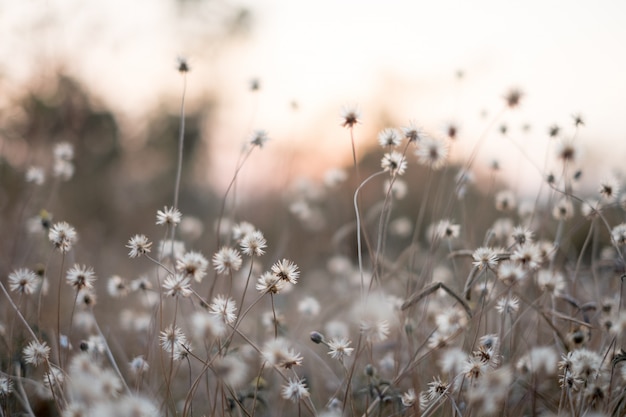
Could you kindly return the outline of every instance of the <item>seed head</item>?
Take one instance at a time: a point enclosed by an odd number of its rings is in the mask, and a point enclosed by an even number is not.
[[[394,151],[384,154],[381,162],[381,166],[385,172],[389,172],[393,176],[398,175],[402,175],[406,170],[407,165],[407,161],[401,153],[396,151]]]
[[[187,60],[185,57],[178,57],[177,60],[177,70],[181,73],[186,73],[190,71],[191,69]]]
[[[69,252],[77,239],[77,234],[74,228],[66,222],[58,222],[51,227],[48,235],[49,239],[53,244],[56,249],[63,253]]]
[[[296,285],[300,272],[296,264],[289,260],[285,259],[277,262],[272,266],[271,270],[274,275],[282,280],[289,282]]]
[[[238,271],[241,267],[242,263],[242,259],[239,251],[233,248],[224,246],[218,252],[214,254],[212,261],[215,269],[218,273],[222,274],[226,274],[231,272]]]
[[[381,147],[386,148],[393,148],[399,145],[401,140],[400,135],[397,129],[391,128],[384,128],[378,135],[378,140]]]
[[[342,127],[353,128],[355,125],[360,123],[361,114],[357,106],[351,106],[349,107],[347,106],[342,108],[341,115],[342,123]]]
[[[165,206],[163,210],[157,210],[156,223],[158,225],[162,225],[173,226],[177,225],[181,222],[182,214],[177,208]]]
[[[10,273],[8,277],[9,285],[10,289],[21,294],[29,295],[35,292],[37,288],[39,282],[39,278],[36,273],[31,270],[25,268],[21,268]]]
[[[66,280],[68,284],[76,288],[77,292],[84,289],[93,290],[93,283],[96,278],[94,271],[92,267],[88,267],[84,265],[75,264],[74,266],[67,271]]]
[[[194,279],[196,282],[201,282],[205,275],[208,267],[208,261],[200,252],[191,251],[186,253],[176,261],[176,269],[184,275]]]
[[[309,393],[305,383],[303,379],[294,378],[296,379],[289,378],[288,383],[282,387],[281,393],[283,398],[292,401],[296,403],[301,400],[309,397]]]
[[[509,91],[504,97],[507,105],[510,109],[517,107],[519,105],[520,101],[524,94],[523,93],[520,89],[516,88],[513,88],[509,90]]]
[[[152,244],[145,235],[141,234],[137,234],[130,238],[126,247],[130,249],[129,254],[129,258],[136,258],[146,254],[150,252]]]
[[[49,355],[50,351],[50,347],[44,342],[35,341],[31,341],[28,346],[23,349],[23,353],[25,362],[37,366],[43,363],[48,360]]]

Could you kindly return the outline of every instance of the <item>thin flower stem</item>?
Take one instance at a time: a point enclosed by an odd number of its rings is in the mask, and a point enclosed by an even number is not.
[[[276,310],[275,310],[273,294],[271,293],[270,292],[271,306],[273,315],[274,333],[274,337],[277,338],[278,334],[278,325],[276,315]]]
[[[186,73],[183,73],[183,87],[180,110],[180,124],[178,146],[178,152],[177,169],[173,205],[173,209],[178,209],[180,186],[182,174],[184,144],[185,122],[185,100],[187,80]],[[174,237],[175,228],[173,226],[172,231],[172,240]]]
[[[357,249],[358,255],[359,269],[361,281],[361,298],[364,299],[365,293],[364,273],[363,266],[362,246],[361,239],[361,228],[362,228],[358,201],[359,195],[360,190],[372,179],[376,177],[385,173],[386,171],[382,170],[378,172],[371,175],[365,180],[361,183],[355,192],[353,200],[357,223],[356,227],[357,235]]]
[[[236,167],[235,172],[223,196],[217,223],[216,230],[217,240],[216,245],[217,249],[221,247],[221,225],[224,215],[227,198],[232,188],[235,184],[239,174],[245,163],[253,151],[254,147],[250,147],[246,153],[241,161]]]
[[[242,295],[239,305],[240,309],[244,307],[243,306],[245,299],[250,280],[252,274],[254,262],[254,257],[251,258],[250,266],[247,277],[245,286]],[[238,317],[237,323],[240,319]]]
[[[58,349],[57,350],[59,365],[63,369],[62,363],[60,342],[61,334],[61,291],[62,287],[63,273],[65,257],[65,253],[62,253],[62,255],[58,285],[57,300],[57,331],[56,340]]]
[[[102,341],[104,345],[107,358],[122,382],[127,393],[132,393],[124,378],[120,370],[103,333],[102,332],[99,325],[94,313],[91,310],[91,314],[94,320],[93,321],[96,330]]]

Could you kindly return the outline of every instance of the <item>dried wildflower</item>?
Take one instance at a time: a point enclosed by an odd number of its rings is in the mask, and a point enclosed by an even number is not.
[[[473,356],[478,358],[489,366],[489,367],[494,368],[499,365],[500,359],[499,350],[500,346],[499,337],[494,334],[490,334],[483,336],[479,339],[479,343],[478,350],[473,352]]]
[[[450,122],[450,123],[445,124],[444,131],[446,135],[450,140],[454,140],[456,139],[458,135],[459,127],[457,124]]]
[[[286,259],[282,259],[282,260],[275,263],[271,268],[271,272],[277,277],[292,284],[296,284],[299,277],[300,272],[296,264],[291,261]]]
[[[281,394],[284,399],[290,400],[296,403],[301,400],[309,397],[309,393],[305,383],[303,379],[295,379],[289,378],[287,384],[282,387]]]
[[[373,343],[382,341],[386,340],[389,335],[390,331],[389,321],[382,319],[384,320],[362,320],[360,323],[360,330],[365,336],[368,341]]]
[[[91,308],[97,304],[97,298],[95,292],[91,289],[81,289],[78,294],[76,299],[78,307],[87,308]]]
[[[574,214],[574,207],[571,201],[567,198],[563,198],[557,202],[553,209],[552,213],[553,217],[557,220],[566,220],[572,218]]]
[[[33,293],[37,290],[39,282],[40,282],[39,278],[35,272],[29,269],[21,268],[10,273],[8,277],[8,281],[10,289],[21,294],[28,295]]]
[[[177,274],[173,275],[169,275],[164,281],[163,283],[163,287],[166,296],[176,297],[179,296],[184,297],[188,297],[192,294],[190,278],[188,276],[181,274]]]
[[[6,376],[0,376],[0,397],[6,396],[10,394],[13,390],[13,383],[11,379]]]
[[[498,263],[498,255],[497,251],[492,248],[488,247],[480,247],[474,251],[472,256],[474,261],[473,262],[474,266],[481,270],[485,268],[492,269],[496,267]]]
[[[392,176],[399,175],[403,175],[406,170],[407,165],[407,161],[401,153],[396,151],[391,151],[393,152],[385,153],[381,161],[381,166],[385,172],[389,172]]]
[[[600,212],[602,208],[602,203],[598,200],[593,199],[584,200],[581,204],[581,214],[585,217],[590,219],[596,217]]]
[[[187,58],[183,57],[177,57],[177,69],[179,72],[184,74],[190,71],[191,69],[188,62]]]
[[[461,349],[457,347],[455,347],[444,350],[438,362],[439,367],[443,373],[447,373],[456,374],[460,373],[468,357],[466,353]]]
[[[242,387],[247,381],[247,365],[245,361],[237,355],[232,353],[225,356],[218,356],[214,362],[212,368],[212,370],[218,378],[230,387]]]
[[[513,230],[511,237],[515,243],[520,246],[523,246],[528,243],[532,243],[533,239],[533,231],[523,226],[516,226]]]
[[[282,338],[276,338],[278,339],[273,339],[265,343],[264,347],[261,353],[265,361],[267,361],[270,365],[280,367],[286,369],[290,369],[294,366],[301,366],[303,359],[301,355],[290,348],[288,342]]]
[[[74,266],[67,271],[66,278],[67,283],[72,286],[78,291],[85,289],[93,289],[93,283],[96,278],[93,268],[82,265],[75,264]]]
[[[74,157],[74,148],[72,144],[68,142],[59,142],[54,146],[53,153],[55,159],[59,160],[68,161],[72,161]]]
[[[75,170],[74,163],[60,159],[54,161],[53,170],[53,175],[58,178],[64,181],[68,181],[73,177]]]
[[[25,362],[37,366],[47,361],[49,357],[50,347],[44,342],[40,342],[35,340],[30,342],[23,350],[23,353]]]
[[[337,168],[331,168],[325,172],[324,177],[324,185],[327,187],[332,189],[343,183],[347,180],[348,176],[345,170]]]
[[[462,369],[462,373],[469,379],[477,379],[484,375],[488,368],[487,364],[478,357],[472,356],[465,361]]]
[[[353,128],[355,124],[359,124],[361,115],[360,110],[355,106],[344,106],[341,111],[342,127]]]
[[[253,78],[248,81],[248,83],[249,89],[252,91],[257,91],[261,88],[260,84],[260,80],[257,78]]]
[[[444,219],[433,225],[431,227],[429,235],[431,236],[431,240],[446,239],[455,239],[459,237],[460,233],[460,225],[456,224],[453,224],[450,220]]]
[[[388,148],[393,148],[399,145],[401,141],[400,135],[397,129],[393,128],[384,128],[378,135],[378,140],[381,147],[385,148],[390,147]]]
[[[575,161],[578,157],[580,152],[578,148],[573,141],[569,140],[563,140],[558,143],[556,149],[556,153],[557,159],[561,160],[564,163],[570,163]]]
[[[98,376],[97,382],[101,391],[105,398],[112,399],[117,398],[122,391],[123,387],[122,382],[115,372],[111,369],[103,369]]]
[[[298,304],[298,311],[304,315],[312,317],[312,316],[316,316],[320,313],[321,307],[319,302],[316,298],[309,296],[302,298]]]
[[[263,235],[261,231],[256,230],[251,233],[244,235],[239,244],[242,252],[243,253],[248,256],[261,256],[265,253],[264,249],[267,247],[267,242]]]
[[[599,191],[604,201],[611,202],[615,201],[620,190],[620,185],[616,178],[610,178],[603,179],[600,183]]]
[[[220,318],[224,323],[229,324],[233,324],[237,317],[235,313],[236,309],[235,301],[230,298],[226,298],[222,295],[217,295],[213,300],[209,307],[209,312],[213,315]]]
[[[567,333],[565,337],[566,342],[569,349],[578,349],[583,347],[590,341],[591,337],[591,332],[589,328],[585,326],[577,326]]]
[[[511,371],[507,366],[485,374],[484,378],[480,378],[474,386],[468,391],[468,399],[471,405],[477,408],[478,414],[482,416],[497,415],[501,408],[503,403],[507,397],[511,383],[513,379],[513,375]]]
[[[401,401],[404,407],[411,407],[416,403],[417,399],[417,397],[414,389],[412,388],[406,392],[401,395]]]
[[[553,138],[559,135],[560,131],[560,127],[558,125],[554,124],[548,128],[548,132],[549,136]]]
[[[200,252],[191,251],[186,253],[181,257],[177,258],[176,263],[176,269],[184,275],[194,279],[197,282],[201,282],[205,275],[208,267],[208,261]]]
[[[522,280],[526,277],[527,271],[519,264],[514,262],[508,261],[503,261],[498,267],[497,276],[498,274],[498,279],[508,285],[511,285]]]
[[[265,130],[257,130],[252,133],[250,137],[249,142],[252,146],[257,146],[261,149],[265,143],[269,141],[270,138]]]
[[[622,246],[626,245],[626,223],[622,223],[612,228],[611,233],[611,238],[614,244],[618,246]]]
[[[239,241],[244,237],[255,232],[257,230],[255,226],[248,222],[244,221],[234,225],[232,228],[232,236],[234,240]]]
[[[176,240],[163,240],[159,242],[158,250],[159,248],[159,259],[163,259],[172,256],[176,259],[182,257],[185,252],[185,246],[184,242]]]
[[[350,347],[351,341],[346,338],[342,338],[336,339],[333,338],[328,341],[329,352],[328,353],[332,358],[341,361],[346,357],[350,357],[354,349]]]
[[[51,389],[55,387],[60,387],[63,383],[65,376],[62,370],[55,366],[51,365],[49,368],[49,371],[45,372],[43,376],[43,381],[44,385],[47,389]]]
[[[269,293],[276,294],[280,293],[282,289],[284,289],[287,284],[287,282],[281,279],[270,272],[266,272],[259,277],[257,281],[256,288],[259,292],[264,293]]]
[[[520,101],[524,94],[523,93],[520,89],[516,88],[511,88],[504,97],[507,106],[512,109],[513,108],[517,107],[519,105]]]
[[[574,123],[575,127],[577,127],[585,124],[584,121],[583,116],[579,113],[575,113],[577,114],[573,114],[572,116]]]
[[[434,170],[437,170],[441,168],[445,165],[449,150],[445,141],[440,139],[429,137],[425,137],[417,145],[415,153],[420,164],[427,166]]]
[[[542,262],[548,262],[553,258],[556,251],[556,248],[555,248],[553,243],[549,241],[545,240],[541,240],[543,241],[538,242],[538,247],[539,247],[542,258]]]
[[[242,259],[239,251],[233,248],[225,246],[220,249],[217,253],[215,253],[212,260],[214,268],[217,272],[221,274],[225,274],[237,271],[241,268],[242,263]]]
[[[150,253],[152,244],[145,235],[141,234],[137,234],[130,238],[126,247],[130,249],[129,254],[129,258],[136,258],[146,254]]]
[[[558,356],[556,352],[552,347],[542,346],[538,347],[534,347],[526,354],[517,361],[516,368],[523,373],[535,373],[543,372],[549,375],[552,375],[556,373],[557,367]]]
[[[541,290],[553,295],[557,295],[562,293],[565,288],[565,281],[563,276],[560,272],[556,271],[553,272],[549,270],[543,269],[537,272],[537,284]]]
[[[177,208],[173,207],[169,207],[165,206],[163,210],[157,210],[156,223],[158,225],[176,226],[181,222],[182,216],[181,212]]]
[[[446,382],[441,380],[441,378],[437,376],[428,384],[428,389],[426,393],[426,397],[430,402],[437,400],[446,394],[450,388],[450,385]]]
[[[505,190],[498,192],[495,196],[495,206],[497,210],[507,212],[505,211],[510,211],[515,209],[517,204],[516,198],[514,193],[510,190]]]
[[[160,343],[163,350],[173,355],[174,360],[180,360],[185,358],[190,348],[186,337],[179,327],[170,325],[164,330],[160,332]]]
[[[117,298],[124,297],[130,292],[130,287],[125,279],[117,275],[112,275],[108,280],[107,284],[107,288],[108,294],[112,297]]]
[[[49,239],[53,244],[56,249],[63,253],[69,252],[77,239],[77,234],[74,228],[65,222],[58,222],[51,227],[48,235]]]
[[[526,245],[518,247],[514,250],[510,257],[511,261],[523,267],[524,269],[531,270],[537,269],[540,265],[542,261],[541,251],[537,245],[533,244],[526,244]]]
[[[100,356],[104,355],[106,351],[106,347],[105,340],[101,337],[96,335],[92,335],[86,340],[81,341],[80,347],[81,351],[90,353],[94,357]]]
[[[399,178],[389,179],[385,180],[383,187],[384,192],[386,193],[391,190],[391,194],[396,200],[401,200],[405,198],[408,192],[408,186],[406,182]]]
[[[26,182],[30,183],[34,183],[36,185],[41,186],[45,181],[45,174],[42,168],[38,167],[30,166],[27,171],[25,177]]]
[[[136,376],[146,373],[149,369],[149,365],[143,356],[144,355],[140,355],[133,358],[129,365],[129,369],[132,374]]]
[[[402,127],[402,131],[405,138],[410,142],[417,142],[421,141],[421,139],[425,137],[425,135],[423,131],[419,128],[415,126],[414,122],[410,122],[408,127]]]
[[[585,349],[578,349],[568,353],[567,358],[571,365],[571,372],[574,377],[579,378],[585,381],[590,381],[596,378],[600,373],[604,371],[603,364],[603,357],[595,352]]]
[[[140,276],[140,277],[132,281],[131,282],[130,287],[132,291],[144,291],[152,289],[152,284],[147,276]]]
[[[504,296],[506,297],[501,297],[498,301],[496,305],[496,310],[501,314],[513,314],[517,312],[519,308],[519,298],[512,296]]]

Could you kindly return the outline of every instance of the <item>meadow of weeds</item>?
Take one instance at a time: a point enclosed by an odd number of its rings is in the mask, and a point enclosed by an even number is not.
[[[499,121],[490,120],[472,152],[452,162],[449,156],[458,139],[457,125],[449,125],[443,133],[429,132],[412,123],[380,130],[377,149],[361,148],[359,109],[344,107],[339,124],[345,128],[345,147],[353,155],[353,165],[330,170],[320,184],[306,183],[244,209],[237,204],[237,176],[252,154],[261,154],[272,144],[266,131],[253,131],[232,173],[232,183],[209,214],[188,215],[181,192],[186,155],[185,103],[183,98],[177,138],[175,170],[169,171],[168,199],[137,216],[150,218],[151,229],[127,227],[125,239],[107,243],[128,256],[114,258],[102,243],[74,225],[73,219],[58,214],[87,210],[83,215],[97,217],[79,199],[72,212],[64,206],[71,200],[44,198],[71,186],[81,172],[77,144],[66,141],[40,145],[45,150],[3,184],[23,190],[18,201],[5,202],[2,217],[4,236],[0,285],[0,416],[367,416],[616,416],[626,414],[626,352],[622,350],[626,316],[621,310],[626,232],[624,197],[617,177],[602,180],[594,191],[580,190],[579,131],[585,127],[579,115],[568,126],[553,126],[541,133],[551,145],[535,196],[521,195],[496,179],[501,168],[495,163],[487,173],[475,166],[481,143]],[[502,99],[503,112],[514,112],[524,97],[519,90],[510,90]],[[270,210],[272,231],[252,222],[245,214]],[[184,80],[189,66],[180,60],[179,70]],[[522,152],[512,142],[511,152]]]

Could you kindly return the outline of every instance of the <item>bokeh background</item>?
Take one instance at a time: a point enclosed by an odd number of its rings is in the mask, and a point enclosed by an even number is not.
[[[76,0],[20,1],[0,0],[0,199],[5,237],[20,234],[27,219],[46,208],[56,220],[68,220],[80,231],[81,245],[93,251],[94,265],[125,256],[124,243],[131,234],[154,232],[154,212],[172,201],[183,77],[176,71],[176,56],[185,56],[193,69],[187,75],[185,157],[181,210],[201,220],[206,238],[219,211],[222,196],[233,175],[242,146],[254,129],[267,129],[272,140],[246,162],[237,182],[238,217],[261,223],[270,241],[289,242],[280,237],[290,189],[322,179],[328,169],[351,166],[349,134],[339,123],[341,105],[358,104],[364,119],[355,131],[359,155],[373,167],[379,163],[379,155],[366,158],[375,149],[376,132],[385,127],[407,125],[410,119],[431,132],[442,132],[448,122],[460,127],[452,162],[464,160],[492,120],[496,120],[479,151],[474,174],[480,179],[495,158],[503,169],[499,180],[520,193],[534,196],[544,172],[540,171],[549,148],[548,126],[559,124],[566,136],[574,134],[572,114],[583,114],[585,125],[575,135],[584,152],[582,185],[593,192],[599,178],[618,171],[625,148],[622,98],[626,97],[626,57],[620,52],[626,39],[625,2],[452,0],[434,2],[330,0],[312,2],[279,0],[236,1],[192,0],[80,1]],[[67,140],[76,146],[76,176],[68,183],[33,192],[22,181],[28,165],[50,166],[52,145]],[[26,260],[16,258],[24,241],[3,242],[3,273]],[[496,118],[503,105],[503,95],[513,86],[525,92],[520,108]],[[351,190],[337,203],[350,213]],[[417,184],[421,173],[415,168],[410,174]]]

